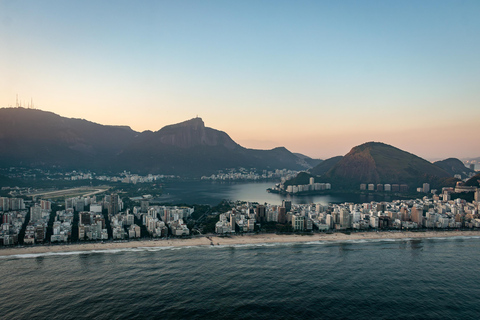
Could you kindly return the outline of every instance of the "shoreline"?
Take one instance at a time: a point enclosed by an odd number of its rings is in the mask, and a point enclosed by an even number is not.
[[[279,243],[301,243],[317,241],[328,241],[337,242],[352,240],[385,240],[389,239],[394,240],[403,239],[446,238],[466,236],[480,236],[480,231],[437,231],[415,232],[408,231],[396,232],[383,231],[379,232],[358,232],[349,234],[339,233],[328,234],[322,233],[315,233],[311,235],[300,235],[256,234],[236,235],[228,237],[220,237],[216,235],[185,239],[163,239],[117,242],[68,244],[48,245],[41,245],[5,248],[0,248],[0,256],[8,256],[51,253],[72,252],[105,251],[119,249],[142,248],[173,247],[200,246],[215,246],[220,245],[224,246]]]

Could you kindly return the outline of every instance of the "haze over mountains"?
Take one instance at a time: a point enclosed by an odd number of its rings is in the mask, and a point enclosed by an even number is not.
[[[228,168],[241,167],[263,169],[271,169],[284,168],[297,170],[306,169],[320,162],[305,156],[298,156],[281,147],[270,150],[259,150],[244,148],[231,139],[225,132],[206,127],[200,117],[177,124],[167,126],[155,132],[149,131],[137,132],[126,126],[107,126],[83,120],[66,118],[52,113],[34,109],[14,108],[2,108],[0,112],[0,147],[3,151],[0,160],[0,166],[55,166],[74,169],[88,169],[102,171],[118,171],[127,170],[140,173],[157,173],[199,176]]]

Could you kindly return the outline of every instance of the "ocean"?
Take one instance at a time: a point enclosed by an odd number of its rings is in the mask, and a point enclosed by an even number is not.
[[[3,319],[213,319],[478,319],[480,312],[480,283],[478,276],[480,261],[480,237],[456,237],[451,238],[388,240],[369,240],[252,245],[118,249],[108,251],[37,254],[0,257],[1,280],[0,285],[0,313]]]

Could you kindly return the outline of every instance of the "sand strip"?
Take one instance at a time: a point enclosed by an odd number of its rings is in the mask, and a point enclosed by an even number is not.
[[[308,242],[315,241],[333,241],[385,239],[428,238],[467,237],[476,236],[480,237],[480,231],[429,231],[425,232],[364,232],[352,233],[349,235],[342,233],[337,233],[329,234],[317,233],[310,235],[288,235],[266,234],[246,234],[242,236],[220,237],[211,235],[210,237],[205,236],[186,239],[166,239],[118,242],[92,243],[54,245],[40,245],[20,247],[12,247],[0,248],[0,256],[62,252],[101,250],[105,250],[148,247],[174,247],[191,246],[232,245],[276,243]]]

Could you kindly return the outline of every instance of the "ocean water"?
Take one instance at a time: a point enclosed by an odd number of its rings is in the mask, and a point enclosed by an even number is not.
[[[367,240],[336,242],[311,242],[303,243],[171,248],[142,248],[89,252],[78,252],[0,257],[0,312],[2,319],[255,319],[478,319],[480,314],[480,237],[458,237],[445,239]]]

